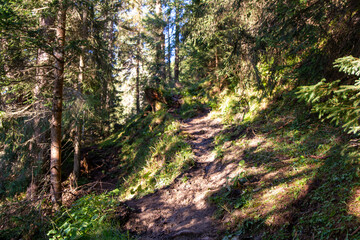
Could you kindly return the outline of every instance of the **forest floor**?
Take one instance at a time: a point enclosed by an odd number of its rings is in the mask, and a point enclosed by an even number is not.
[[[246,121],[229,124],[215,111],[179,122],[179,117],[164,111],[139,116],[103,142],[83,149],[83,158],[87,163],[78,188],[70,189],[68,180],[63,182],[64,191],[63,202],[66,207],[54,217],[56,225],[44,224],[39,211],[31,206],[39,206],[36,202],[29,204],[26,199],[0,206],[0,239],[20,239],[19,233],[24,232],[28,237],[23,239],[42,239],[72,236],[74,229],[86,239],[190,239],[208,240],[216,239],[360,239],[360,218],[359,151],[360,141],[357,136],[346,134],[340,129],[318,121],[317,116],[308,114],[300,105],[291,105],[285,100],[283,105],[272,105]],[[21,220],[12,216],[21,216]]]
[[[212,192],[217,191],[223,187],[230,175],[237,168],[237,163],[229,163],[225,165],[219,160],[215,156],[213,140],[215,136],[221,132],[223,128],[219,120],[212,119],[207,115],[203,115],[182,122],[181,133],[186,135],[195,155],[195,162],[193,167],[179,176],[171,185],[159,190],[154,193],[138,199],[129,200],[125,203],[131,208],[135,210],[131,213],[129,220],[125,225],[125,229],[137,235],[142,239],[216,239],[218,235],[222,230],[220,220],[213,217],[217,207],[208,203],[208,197]]]

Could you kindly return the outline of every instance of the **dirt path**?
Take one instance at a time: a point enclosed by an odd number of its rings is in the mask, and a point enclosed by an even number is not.
[[[179,178],[170,186],[140,199],[134,200],[127,202],[128,206],[137,210],[131,213],[130,218],[125,227],[129,231],[137,233],[141,239],[191,239],[206,240],[217,239],[219,230],[221,232],[221,225],[217,220],[213,218],[215,207],[210,205],[207,200],[208,195],[213,191],[219,190],[226,182],[226,179],[229,175],[236,168],[236,164],[223,165],[220,161],[215,159],[215,155],[212,150],[214,137],[222,130],[222,125],[217,121],[212,119],[207,115],[185,121],[182,125],[182,131],[190,135],[189,143],[191,144],[195,155],[195,166]],[[187,179],[185,182],[178,179]]]

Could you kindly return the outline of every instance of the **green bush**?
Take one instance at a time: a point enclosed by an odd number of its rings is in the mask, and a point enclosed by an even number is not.
[[[114,214],[119,202],[116,196],[120,191],[116,189],[108,193],[104,193],[99,195],[91,194],[85,196],[76,201],[74,205],[69,209],[64,207],[55,218],[52,222],[53,227],[48,233],[49,239],[55,240],[66,239],[129,239],[129,237],[119,232],[118,228],[114,227],[110,219]]]

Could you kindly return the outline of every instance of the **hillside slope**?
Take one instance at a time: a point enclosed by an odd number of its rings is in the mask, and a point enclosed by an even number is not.
[[[228,232],[223,239],[359,239],[360,212],[359,157],[359,148],[360,144],[358,136],[344,133],[340,128],[335,127],[328,122],[320,122],[316,114],[310,114],[309,107],[302,103],[298,103],[292,92],[285,92],[266,104],[256,113],[239,123],[234,121],[226,127],[224,132],[216,140],[217,155],[225,163],[235,161],[239,161],[236,178],[229,179],[228,185],[210,197],[210,200],[218,206],[217,215],[228,228]]]
[[[112,175],[118,179],[119,190],[115,195],[121,210],[117,210],[117,219],[122,220],[118,228],[120,232],[129,232],[131,236],[142,239],[359,239],[360,210],[359,161],[359,140],[357,136],[344,133],[341,129],[326,122],[320,122],[315,114],[310,114],[309,107],[296,101],[292,92],[288,92],[266,101],[246,113],[241,122],[228,110],[214,109],[209,114],[197,116],[183,121],[169,116],[164,112],[140,118],[130,124],[123,134],[117,133],[102,144],[110,152],[116,146],[123,149],[118,152],[118,169],[123,169]],[[152,134],[145,143],[143,136],[138,134],[144,126],[152,128]],[[188,156],[186,167],[182,167],[184,162],[177,160],[180,156]],[[172,131],[163,131],[173,125]],[[145,156],[146,149],[151,149]],[[171,137],[178,140],[170,141]],[[125,181],[117,176],[120,174]]]

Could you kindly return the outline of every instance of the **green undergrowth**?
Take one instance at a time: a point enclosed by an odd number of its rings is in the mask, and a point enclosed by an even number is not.
[[[228,124],[237,123],[247,121],[253,117],[253,116],[258,110],[265,101],[266,103],[266,99],[259,99],[259,93],[253,89],[250,88],[245,91],[239,91],[233,92],[223,91],[218,97],[217,103],[213,105],[213,109],[216,110],[212,112],[212,116],[218,118],[222,119],[223,123]]]
[[[35,206],[27,201],[22,199],[24,197],[18,197],[19,199],[15,197],[0,201],[0,239],[41,239],[45,239],[47,238],[46,234],[49,228],[50,224],[47,217],[44,217],[41,212],[41,204]]]
[[[108,193],[86,195],[78,200],[69,208],[63,208],[52,222],[52,229],[48,234],[51,239],[131,239],[130,234],[121,232],[121,222],[116,220],[116,209],[118,209],[120,202],[126,199],[143,196],[172,183],[176,177],[193,164],[193,154],[189,145],[185,142],[184,138],[180,133],[180,122],[173,116],[163,110],[155,113],[147,113],[138,115],[133,118],[120,131],[115,133],[104,141],[100,143],[100,148],[107,151],[111,151],[115,148],[120,150],[114,158],[117,163],[118,171],[110,177],[114,178],[118,180],[118,188]]]
[[[128,233],[124,233],[120,231],[120,223],[116,218],[116,210],[119,205],[118,196],[119,190],[116,189],[110,192],[99,194],[101,195],[91,194],[87,195],[79,199],[69,208],[64,207],[51,219],[52,229],[47,234],[49,238],[53,240],[64,239],[119,239],[123,240],[128,239],[132,239]]]
[[[0,217],[4,225],[0,230],[0,239],[12,239],[21,236],[25,239],[71,239],[132,239],[130,235],[121,231],[121,220],[117,219],[117,209],[119,209],[119,203],[126,199],[143,196],[171,184],[180,174],[193,165],[193,153],[191,148],[180,131],[180,121],[164,109],[155,113],[143,113],[135,116],[117,132],[98,144],[100,149],[88,154],[96,154],[96,151],[100,151],[102,156],[110,157],[106,161],[113,164],[111,171],[102,170],[102,174],[106,174],[107,179],[117,180],[116,189],[110,192],[88,194],[78,199],[69,207],[64,206],[53,216],[47,213],[47,217],[42,216],[42,205],[34,206],[24,201],[25,195],[21,195],[19,200],[15,200],[14,204],[0,204]]]
[[[310,114],[310,109],[304,102],[299,102],[293,92],[286,92],[281,95],[274,97],[272,101],[264,101],[245,114],[242,122],[228,118],[226,114],[220,112],[216,114],[225,117],[224,122],[228,124],[226,129],[215,138],[215,150],[218,158],[222,159],[224,164],[236,162],[238,166],[235,178],[228,179],[227,185],[219,191],[212,194],[208,199],[218,206],[217,216],[222,218],[228,229],[224,239],[239,237],[270,239],[360,239],[360,232],[358,228],[360,221],[360,155],[358,149],[360,145],[360,141],[356,136],[344,133],[341,129],[327,122],[320,122],[316,114]]]
[[[204,79],[196,83],[188,82],[183,82],[184,86],[181,92],[183,102],[181,106],[177,111],[180,117],[184,119],[194,117],[200,114],[206,112],[210,108],[216,104],[214,98],[209,95],[207,83],[206,79]]]
[[[121,147],[121,151],[117,158],[119,171],[120,175],[116,176],[119,181],[120,194],[120,198],[125,199],[133,197],[139,197],[155,191],[155,190],[170,184],[176,177],[193,164],[193,154],[191,148],[180,133],[180,122],[173,116],[165,111],[160,111],[138,116],[131,121],[120,132],[113,134],[100,145],[104,148]]]

